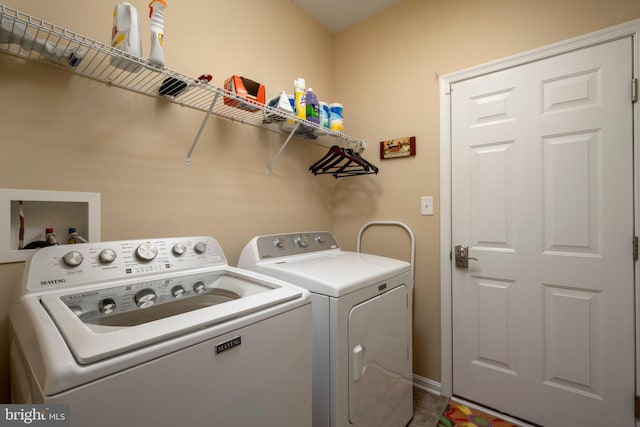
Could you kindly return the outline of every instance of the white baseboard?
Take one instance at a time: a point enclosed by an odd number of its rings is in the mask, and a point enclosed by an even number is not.
[[[418,375],[413,373],[413,382],[414,386],[418,387],[424,390],[440,396],[442,390],[441,383],[435,381]]]

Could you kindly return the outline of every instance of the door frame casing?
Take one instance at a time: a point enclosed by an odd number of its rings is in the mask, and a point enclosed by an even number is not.
[[[440,236],[441,310],[441,395],[449,397],[453,395],[453,371],[452,352],[453,342],[452,319],[453,309],[452,302],[452,274],[453,262],[451,258],[452,244],[452,186],[451,173],[452,169],[451,136],[451,109],[449,92],[451,85],[466,80],[587,47],[627,37],[632,37],[633,51],[633,76],[637,79],[640,66],[640,19],[632,21],[498,60],[439,77],[440,145]],[[640,229],[640,151],[640,116],[637,101],[632,106],[633,113],[634,187],[634,229],[637,236]],[[635,289],[635,318],[636,334],[635,338],[636,358],[636,394],[640,394],[640,373],[638,368],[640,361],[640,281],[636,272],[634,285]],[[632,236],[629,238],[629,250],[632,251]],[[639,262],[635,261],[634,271],[638,271]],[[629,92],[631,100],[631,82],[629,82]]]

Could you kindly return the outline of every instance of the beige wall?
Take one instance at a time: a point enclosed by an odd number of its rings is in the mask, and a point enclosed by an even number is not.
[[[218,87],[230,74],[239,74],[266,83],[268,96],[291,88],[293,79],[302,75],[321,97],[344,102],[347,133],[370,140],[365,157],[381,166],[380,175],[337,180],[309,175],[306,167],[325,152],[325,148],[304,142],[292,142],[279,160],[271,176],[265,176],[265,166],[279,148],[283,138],[216,118],[209,121],[196,150],[191,168],[184,165],[184,158],[203,117],[201,113],[78,77],[50,66],[28,63],[0,53],[0,187],[74,191],[94,191],[102,194],[102,236],[104,240],[180,235],[207,234],[218,238],[233,265],[246,241],[255,234],[310,229],[331,229],[346,249],[354,249],[357,230],[368,220],[401,220],[413,228],[417,238],[417,249],[414,330],[414,372],[439,382],[440,378],[439,243],[439,161],[438,84],[436,73],[440,75],[640,17],[640,4],[635,0],[597,1],[574,0],[525,2],[516,0],[456,1],[405,0],[397,6],[339,35],[331,36],[289,0],[196,1],[170,3],[166,11],[165,55],[168,67],[193,76],[211,72]],[[33,0],[3,0],[5,4],[108,43],[114,1],[67,0],[63,9],[59,3]],[[8,300],[20,277],[22,264],[0,265],[0,402],[8,400]],[[364,250],[408,259],[408,240],[401,230],[373,229],[365,233]],[[377,154],[379,140],[414,135],[418,139],[417,157],[379,162]],[[419,196],[435,195],[436,216],[419,216]],[[143,35],[147,31],[146,1],[132,1],[143,17]],[[148,53],[148,40],[144,37],[143,51]]]
[[[440,382],[440,345],[439,202],[439,104],[437,75],[443,75],[621,23],[640,18],[640,3],[636,0],[560,0],[523,1],[519,0],[404,0],[390,10],[336,36],[333,41],[332,61],[335,90],[345,101],[345,122],[353,134],[367,137],[374,152],[379,141],[406,136],[417,136],[417,157],[382,161],[379,178],[365,181],[345,180],[337,183],[334,217],[334,231],[341,242],[354,245],[353,233],[368,219],[404,221],[412,228],[417,238],[414,304],[414,373]],[[385,231],[371,231],[372,242],[364,246],[367,250],[392,256],[405,255],[407,245],[402,232]],[[420,196],[435,195],[436,216],[419,216]]]

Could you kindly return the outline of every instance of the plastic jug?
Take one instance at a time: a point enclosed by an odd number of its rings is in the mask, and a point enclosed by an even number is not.
[[[111,46],[136,57],[142,57],[142,47],[140,35],[140,25],[139,16],[136,8],[127,2],[120,2],[114,7],[112,37],[112,41]],[[111,65],[132,72],[138,71],[141,67],[141,65],[126,59],[112,56],[110,60]]]
[[[320,108],[318,100],[312,88],[309,88],[306,94],[306,120],[312,123],[319,124],[320,122]]]

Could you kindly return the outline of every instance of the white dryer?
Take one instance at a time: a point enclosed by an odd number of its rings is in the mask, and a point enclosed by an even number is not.
[[[220,245],[211,237],[189,237],[52,246],[37,250],[27,262],[20,290],[10,309],[11,337],[10,359],[13,402],[27,404],[67,404],[69,408],[71,426],[198,426],[213,425],[221,427],[290,426],[310,426],[312,414],[311,340],[312,320],[309,292],[276,279],[229,266]]]
[[[390,258],[341,250],[334,236],[327,231],[255,236],[242,251],[238,266],[281,279],[311,291],[314,333],[313,350],[313,426],[318,427],[400,427],[408,424],[413,415],[412,362],[412,294],[413,282],[411,264]]]

